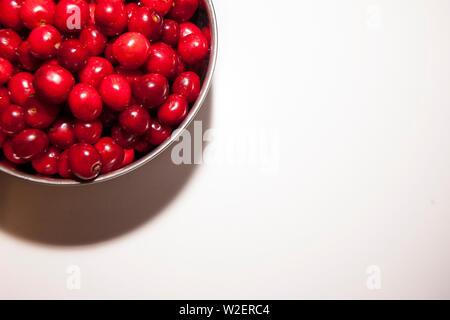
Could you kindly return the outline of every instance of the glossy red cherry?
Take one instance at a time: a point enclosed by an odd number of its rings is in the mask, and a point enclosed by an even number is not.
[[[114,43],[112,48],[113,54],[118,62],[125,68],[130,69],[136,69],[143,65],[148,59],[150,55],[150,44],[148,40],[141,33],[133,32],[127,32],[119,37]]]
[[[18,48],[22,41],[20,37],[17,33],[10,29],[0,29],[0,57],[1,57],[10,61],[10,62],[14,62],[16,59],[16,52]]]
[[[17,58],[19,62],[22,67],[23,68],[28,71],[33,71],[35,70],[41,65],[42,61],[38,59],[31,54],[30,47],[28,41],[23,41],[20,45],[17,50]]]
[[[174,3],[169,13],[168,12],[168,17],[175,20],[179,22],[183,22],[187,21],[192,18],[192,17],[195,13],[197,9],[199,4],[199,0],[173,0]]]
[[[123,167],[133,162],[135,157],[135,153],[134,149],[128,149],[124,150],[124,159],[121,165],[121,167]]]
[[[32,165],[35,170],[40,174],[49,176],[54,175],[58,173],[58,165],[61,153],[61,151],[55,147],[51,146],[47,151],[39,157],[32,161]]]
[[[170,90],[168,80],[163,75],[155,73],[151,73],[153,74],[148,74],[139,78],[134,88],[135,95],[138,101],[143,104],[147,108],[154,108],[159,106],[163,104],[167,99],[169,95]]]
[[[114,72],[114,68],[110,62],[104,58],[98,57],[90,57],[86,66],[80,71],[78,75],[80,82],[87,83],[91,85],[96,88],[100,85],[101,81],[108,75]]]
[[[150,129],[147,134],[145,138],[148,143],[154,146],[157,146],[161,144],[165,141],[171,136],[172,132],[172,130],[170,126],[162,125],[156,120],[152,119],[151,122]]]
[[[162,34],[163,28],[163,20],[161,16],[154,10],[147,7],[141,7],[134,12],[131,17],[128,24],[128,30],[131,32],[138,32],[142,34],[151,41],[156,41],[160,39]]]
[[[58,165],[58,174],[63,178],[67,178],[67,179],[75,177],[74,176],[72,173],[69,162],[69,151],[68,149],[64,151],[63,151],[60,156],[59,158]]]
[[[51,25],[40,25],[32,30],[28,37],[28,42],[30,47],[30,51],[33,56],[39,59],[49,59],[55,57],[57,50],[61,44],[62,39],[60,33],[56,28]]]
[[[87,24],[89,19],[89,7],[86,1],[82,0],[62,0],[58,2],[55,10],[54,21],[54,25],[63,33],[74,33],[78,32],[84,28]]]
[[[92,86],[86,83],[80,83],[73,87],[68,99],[68,103],[71,111],[75,118],[84,121],[90,121],[94,120],[99,117],[102,111],[102,101],[100,96],[96,89]]]
[[[128,19],[124,4],[119,0],[100,0],[97,4],[95,12],[95,21],[97,26],[102,32],[104,34],[108,36],[114,36],[119,34],[125,30],[127,26]]]
[[[165,19],[163,25],[163,30],[161,40],[165,43],[173,47],[176,47],[179,41],[180,35],[180,28],[179,24],[175,21],[170,19]]]
[[[180,23],[180,39],[181,39],[191,34],[202,34],[202,32],[198,26],[190,22]]]
[[[89,53],[85,46],[84,47],[79,40],[75,40],[71,39],[73,40],[68,40],[63,42],[57,52],[57,56],[58,62],[61,66],[67,69],[72,72],[77,72],[81,70],[87,63],[89,57]]]
[[[74,122],[74,132],[76,137],[78,141],[87,143],[92,145],[98,142],[101,137],[103,129],[102,122],[97,119],[95,120],[86,122],[78,120]]]
[[[128,3],[125,5],[125,9],[127,14],[128,22],[129,22],[133,14],[140,8],[138,4],[134,3]]]
[[[33,84],[37,94],[48,102],[56,104],[60,104],[66,100],[71,90],[75,83],[75,80],[72,74],[66,69],[60,66],[54,65],[45,65],[37,70],[34,77]]]
[[[174,94],[169,96],[168,100],[159,108],[158,113],[158,118],[161,124],[164,124],[170,126],[176,126],[180,124],[186,117],[188,112],[188,103],[186,99],[182,96],[178,94]]]
[[[102,123],[104,126],[109,128],[113,126],[116,122],[118,117],[118,113],[115,111],[107,107],[103,107],[102,113],[100,117],[100,119]]]
[[[99,30],[96,26],[88,26],[81,31],[79,41],[85,46],[88,51],[90,56],[97,56],[103,53],[105,49],[107,42],[107,38]]]
[[[25,111],[23,107],[16,105],[12,104],[3,108],[0,113],[0,128],[3,133],[9,135],[14,135],[18,133],[24,129],[26,125],[25,122]]]
[[[118,62],[115,57],[112,50],[115,39],[111,41],[106,45],[104,52],[104,57],[113,65],[117,65],[118,63]]]
[[[119,118],[119,122],[123,129],[129,132],[139,136],[145,134],[149,130],[150,126],[150,117],[146,109],[140,106],[135,105],[129,107],[120,114]]]
[[[17,156],[12,147],[12,139],[9,139],[5,141],[3,145],[3,153],[6,159],[10,161],[11,163],[16,164],[24,164],[28,161],[23,159]]]
[[[49,127],[57,118],[59,114],[60,110],[60,106],[44,102],[35,97],[29,97],[25,104],[25,123],[29,126],[33,128],[40,129],[44,129]]]
[[[85,180],[91,180],[96,178],[100,174],[102,167],[101,157],[96,149],[92,145],[85,143],[78,143],[69,148],[69,163],[72,173],[80,179]]]
[[[0,87],[0,113],[2,109],[10,104],[10,100],[8,91],[6,88],[2,87]]]
[[[173,2],[172,0],[142,0],[141,2],[144,7],[147,7],[153,9],[158,12],[158,13],[164,17],[170,10],[172,8]]]
[[[13,71],[13,67],[11,63],[7,60],[0,57],[0,86],[8,82],[12,75]]]
[[[129,106],[131,99],[131,87],[126,78],[120,75],[116,74],[112,74],[105,77],[102,81],[100,85],[99,91],[103,101],[107,106],[116,111],[121,111],[125,109]]]
[[[76,143],[76,139],[74,131],[73,124],[68,118],[62,118],[55,123],[48,131],[49,141],[55,146],[61,149],[66,149]]]
[[[95,25],[95,14],[96,4],[94,3],[90,3],[88,4],[89,10],[89,17],[87,25],[89,26],[94,25]]]
[[[141,76],[143,76],[143,72],[139,69],[127,69],[119,65],[120,66],[116,66],[115,73],[124,77],[128,82],[133,89],[134,84],[138,81]]]
[[[146,153],[150,151],[153,147],[153,146],[148,143],[145,139],[146,138],[141,138],[139,142],[134,149],[138,152],[141,153]]]
[[[211,44],[211,31],[210,27],[204,27],[202,30],[202,32],[205,37],[207,41],[209,47]]]
[[[209,49],[207,41],[203,34],[191,34],[181,39],[178,45],[178,51],[183,61],[189,64],[194,64],[200,62],[207,57]]]
[[[199,95],[201,87],[200,79],[198,75],[192,72],[188,71],[189,72],[184,72],[177,77],[174,82],[172,88],[172,93],[177,93],[185,97],[189,103],[195,102]]]
[[[0,0],[0,24],[8,28],[18,31],[23,28],[23,23],[20,17],[20,9],[23,4],[23,0]]]
[[[56,6],[53,0],[25,0],[22,5],[20,12],[20,17],[23,23],[27,28],[32,29],[40,25],[45,24],[53,24],[53,18]]]
[[[49,145],[49,141],[48,137],[46,133],[40,130],[36,129],[25,129],[15,136],[12,142],[12,148],[15,154],[22,159],[27,160],[33,160],[41,156],[47,149]]]
[[[133,134],[124,130],[121,126],[114,126],[111,130],[111,136],[118,145],[125,149],[132,149],[138,144],[140,139],[139,136]]]
[[[96,150],[97,150],[101,157],[102,163],[102,168],[101,173],[103,174],[119,169],[122,165],[124,158],[124,151],[112,138],[108,137],[104,137],[99,140],[95,145]]]
[[[12,77],[8,83],[8,89],[10,93],[10,98],[12,102],[21,106],[25,106],[24,105],[29,96],[34,95],[35,91],[33,83],[34,78],[32,74],[27,72],[21,72],[16,74]]]
[[[2,148],[4,144],[7,139],[7,135],[0,130],[0,148]]]
[[[178,64],[178,58],[176,53],[173,48],[163,42],[159,42],[152,45],[150,57],[147,62],[145,68],[148,73],[159,73],[163,75],[170,80],[174,78],[177,74]]]

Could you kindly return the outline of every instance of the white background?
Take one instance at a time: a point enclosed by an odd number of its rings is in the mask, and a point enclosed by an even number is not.
[[[397,0],[393,1],[337,0],[215,0],[219,27],[219,54],[213,89],[198,119],[203,121],[203,131],[212,128],[214,140],[204,144],[207,164],[175,166],[170,162],[170,151],[146,166],[127,176],[108,183],[82,188],[51,188],[27,183],[0,174],[0,298],[89,298],[209,299],[224,298],[280,299],[321,298],[450,298],[450,216],[450,48],[449,44],[450,2],[446,0]],[[67,267],[77,265],[81,272],[81,290],[69,290]],[[373,265],[380,269],[381,289],[369,291],[367,268]]]

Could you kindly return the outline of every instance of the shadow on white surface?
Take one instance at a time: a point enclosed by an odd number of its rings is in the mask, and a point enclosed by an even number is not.
[[[171,147],[156,159],[133,172],[127,175],[108,182],[80,187],[51,187],[31,183],[0,173],[0,230],[29,241],[59,246],[66,246],[87,245],[109,240],[125,234],[146,223],[163,211],[165,207],[173,201],[184,187],[186,187],[197,166],[193,165],[174,165],[171,160]],[[211,89],[204,104],[195,120],[202,120],[204,128],[209,128],[211,119],[213,87]],[[193,124],[188,128],[192,132]]]

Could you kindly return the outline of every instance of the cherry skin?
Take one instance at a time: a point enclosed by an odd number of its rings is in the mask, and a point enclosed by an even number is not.
[[[71,90],[75,83],[75,80],[72,74],[66,69],[60,66],[56,65],[45,65],[40,68],[36,71],[33,83],[35,89],[37,94],[48,102],[55,104],[60,104],[66,100]]]
[[[121,33],[126,29],[128,20],[127,13],[124,4],[119,0],[100,0],[97,4],[95,12],[95,22],[97,26],[102,32],[104,34],[108,36],[113,36],[117,35]]]
[[[143,104],[147,108],[155,108],[163,104],[167,99],[169,95],[170,90],[168,80],[162,74],[153,73],[141,77],[138,81],[135,86],[135,95],[138,101]]]
[[[202,30],[202,32],[205,37],[207,41],[209,47],[211,44],[211,31],[210,27],[204,27]]]
[[[148,59],[150,55],[150,44],[148,40],[141,33],[135,32],[127,32],[119,37],[114,43],[112,48],[113,54],[119,64],[128,69],[136,69],[142,66]]]
[[[75,86],[72,90],[69,95],[68,102],[70,109],[74,117],[82,121],[90,121],[94,120],[99,117],[102,111],[102,101],[100,96],[96,89],[92,86],[86,83],[80,83]]]
[[[199,76],[193,72],[187,71],[189,72],[184,72],[177,77],[174,82],[172,88],[172,93],[177,93],[185,97],[189,103],[195,102],[199,95],[201,87],[201,84]]]
[[[106,46],[104,52],[104,57],[113,65],[117,65],[118,63],[118,62],[115,57],[112,50],[113,45],[115,40],[111,40]]]
[[[11,163],[16,164],[24,164],[28,161],[23,159],[17,156],[12,147],[12,139],[9,139],[5,141],[3,145],[3,153],[6,159],[10,161]]]
[[[35,170],[40,174],[50,176],[54,175],[58,173],[58,165],[61,152],[60,150],[52,146],[44,154],[32,161],[32,165]]]
[[[159,13],[160,15],[164,17],[169,12],[172,7],[173,3],[173,0],[142,0],[141,2],[144,7],[147,7],[153,9]]]
[[[181,39],[178,45],[178,51],[183,61],[188,64],[192,64],[199,63],[207,57],[209,49],[208,43],[206,39],[203,34],[191,34]]]
[[[68,40],[63,42],[57,52],[57,56],[58,62],[61,66],[67,69],[72,72],[77,72],[81,70],[87,63],[89,56],[89,52],[82,44],[79,40]]]
[[[134,12],[131,17],[128,24],[128,30],[131,32],[138,32],[142,34],[152,42],[160,39],[162,34],[163,28],[163,20],[161,16],[154,10],[147,7],[141,7]]]
[[[13,67],[11,63],[7,60],[3,58],[0,57],[0,86],[8,82],[12,75],[13,71]]]
[[[128,150],[124,150],[124,159],[122,163],[121,167],[123,167],[133,162],[135,157],[135,153],[134,149],[126,149]]]
[[[79,72],[78,77],[80,82],[89,84],[96,88],[100,85],[101,81],[108,75],[114,72],[114,68],[110,62],[104,58],[100,57],[90,57],[88,60],[87,65]]]
[[[187,21],[192,18],[192,17],[195,13],[199,5],[199,0],[173,0],[174,3],[169,13],[168,12],[168,17],[175,20],[179,22],[183,22]]]
[[[28,42],[30,47],[30,51],[33,56],[39,59],[49,59],[55,57],[57,50],[61,44],[62,39],[60,33],[56,28],[51,25],[40,25],[32,30],[28,37]]]
[[[109,128],[115,125],[116,121],[117,123],[118,114],[117,112],[107,107],[104,107],[102,111],[102,113],[100,117],[100,120],[105,127]]]
[[[75,33],[80,31],[87,25],[89,18],[89,6],[85,0],[62,0],[58,2],[55,10],[54,21],[54,25],[63,33]],[[79,16],[78,19],[73,15],[79,12]]]
[[[88,26],[81,31],[79,40],[80,40],[83,46],[85,46],[88,51],[90,56],[97,56],[102,54],[105,49],[107,42],[107,38],[101,33],[97,27],[93,26]]]
[[[148,73],[159,73],[163,75],[171,81],[177,74],[178,64],[178,58],[176,53],[173,48],[163,42],[159,42],[152,45],[151,49],[151,53],[150,57],[147,62],[145,68]]]
[[[148,143],[145,139],[146,138],[141,138],[139,141],[139,142],[134,149],[138,152],[141,153],[147,153],[154,147]]]
[[[0,29],[0,57],[1,57],[10,61],[10,62],[14,62],[16,59],[16,52],[18,48],[22,41],[21,37],[15,32],[13,30],[9,29]]]
[[[188,103],[186,99],[182,96],[178,94],[174,94],[168,97],[168,101],[160,107],[158,111],[158,119],[162,125],[163,124],[170,126],[176,126],[180,124],[186,117],[188,112]]]
[[[30,46],[28,41],[23,41],[20,45],[17,50],[17,58],[19,62],[22,67],[23,68],[28,71],[33,71],[35,70],[41,65],[42,61],[38,59],[31,54]]]
[[[163,42],[173,47],[176,47],[179,41],[180,35],[180,28],[179,24],[175,21],[170,19],[166,19],[164,20],[162,36],[161,38]]]
[[[97,150],[101,157],[102,163],[102,168],[101,173],[104,174],[118,169],[121,167],[124,160],[124,152],[123,148],[118,145],[111,137],[104,137],[99,140],[95,145],[96,150]]]
[[[198,26],[190,22],[180,23],[180,39],[181,39],[191,34],[202,34],[202,32]]]
[[[133,89],[133,86],[137,83],[141,76],[143,76],[143,72],[139,69],[132,70],[128,69],[125,68],[120,65],[116,67],[115,72],[115,73],[124,77]]]
[[[87,25],[90,26],[95,25],[95,12],[96,4],[94,3],[90,3],[88,4],[89,10],[89,17]]]
[[[45,129],[49,127],[57,118],[59,114],[60,110],[60,106],[52,104],[46,103],[42,101],[35,97],[31,97],[26,100],[25,106],[25,123],[29,126],[36,129]]]
[[[10,99],[9,94],[7,89],[3,87],[0,87],[0,113],[4,108],[10,104]]]
[[[23,23],[20,17],[20,11],[23,4],[23,0],[0,0],[0,25],[10,28],[14,30],[19,31],[23,28]]]
[[[156,120],[152,119],[151,122],[150,129],[147,134],[145,138],[148,143],[154,146],[157,146],[161,144],[165,141],[171,136],[172,132],[172,130],[170,126],[162,125]]]
[[[123,129],[127,130],[126,131],[139,136],[145,134],[149,130],[150,126],[150,116],[145,108],[136,105],[129,107],[120,114],[119,118],[119,122]]]
[[[2,148],[4,144],[7,139],[7,135],[1,131],[0,132],[0,148]]]
[[[125,5],[125,9],[127,14],[128,22],[129,22],[133,14],[140,8],[138,4],[134,3],[128,3]]]
[[[120,75],[116,74],[112,74],[105,77],[101,83],[99,89],[100,94],[105,104],[110,108],[116,111],[121,111],[125,109],[129,106],[131,99],[131,87],[126,78]]]
[[[20,17],[23,23],[27,28],[32,29],[42,24],[53,24],[53,18],[56,6],[53,0],[25,0],[21,7],[20,12]]]
[[[97,150],[92,145],[85,143],[78,143],[69,148],[69,163],[72,173],[80,179],[85,180],[91,180],[96,178],[100,174],[102,167],[101,157]]]
[[[74,132],[76,137],[78,141],[87,143],[92,145],[98,142],[101,137],[103,129],[103,125],[100,120],[96,119],[97,120],[85,122],[78,120],[74,122]]]
[[[111,136],[118,145],[125,149],[132,149],[138,144],[140,139],[139,136],[133,134],[124,130],[121,126],[115,125],[111,130]]]
[[[21,72],[16,74],[12,77],[8,83],[8,89],[10,93],[10,98],[12,102],[21,106],[24,106],[26,101],[29,97],[35,93],[33,82],[34,78],[32,74],[27,72]]]
[[[48,131],[49,141],[55,146],[61,149],[66,149],[76,143],[76,139],[74,131],[73,124],[68,118],[62,118],[55,123]]]
[[[14,135],[18,133],[24,129],[26,125],[25,122],[25,111],[23,107],[16,105],[12,104],[3,108],[0,113],[0,128],[3,133],[7,135]]]
[[[49,141],[48,137],[46,133],[40,130],[36,129],[25,129],[15,136],[12,142],[12,147],[15,154],[20,158],[26,160],[33,160],[41,156],[47,149],[49,145]]]
[[[63,178],[69,179],[74,177],[71,170],[69,162],[69,149],[67,149],[62,152],[59,158],[58,165],[58,174]]]

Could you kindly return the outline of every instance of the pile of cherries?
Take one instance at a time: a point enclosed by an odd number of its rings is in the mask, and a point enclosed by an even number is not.
[[[205,15],[204,0],[142,0],[135,2],[119,0],[0,0],[0,148],[3,152],[2,163],[20,169],[46,176],[58,176],[69,179],[91,180],[129,164],[165,141],[188,114],[189,109],[198,97],[208,62],[211,38],[209,27],[198,22]]]

